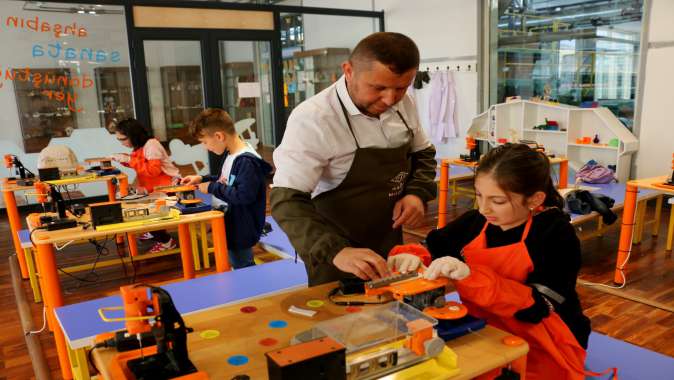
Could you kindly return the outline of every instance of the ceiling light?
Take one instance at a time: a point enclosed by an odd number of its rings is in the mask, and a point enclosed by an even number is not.
[[[81,9],[76,12],[79,14],[84,14],[85,12],[85,11]]]

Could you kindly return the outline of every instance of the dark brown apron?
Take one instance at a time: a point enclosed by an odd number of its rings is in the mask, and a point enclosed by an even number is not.
[[[348,127],[355,141],[356,149],[352,165],[344,180],[336,188],[318,195],[312,200],[319,214],[329,222],[335,231],[349,240],[352,248],[368,248],[385,258],[392,247],[402,243],[402,228],[392,229],[394,204],[401,198],[412,168],[411,147],[414,135],[400,112],[396,111],[408,131],[408,141],[398,148],[361,148],[356,138],[346,109],[339,95],[337,95]],[[332,262],[310,262],[306,264],[310,286],[316,285],[352,276],[336,268]]]

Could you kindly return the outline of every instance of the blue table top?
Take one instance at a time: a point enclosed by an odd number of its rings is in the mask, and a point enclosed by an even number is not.
[[[160,286],[170,293],[178,311],[183,315],[247,301],[266,296],[307,286],[307,278],[304,263],[286,259],[255,266],[173,283]],[[116,295],[56,308],[55,314],[64,332],[67,341],[73,350],[91,345],[95,336],[107,332],[124,329],[124,322],[103,322],[97,313],[101,307],[122,306],[121,296]],[[123,317],[123,311],[105,313],[110,317]]]
[[[622,207],[624,203],[626,184],[622,183],[611,183],[607,184],[582,184],[580,185],[599,188],[592,193],[605,195],[614,199],[615,203],[613,209]],[[651,196],[657,193],[656,191],[647,189],[638,189],[638,199],[642,199],[647,196]],[[571,214],[571,219],[572,221],[586,215],[578,214]],[[573,187],[574,183],[569,183],[569,187]]]

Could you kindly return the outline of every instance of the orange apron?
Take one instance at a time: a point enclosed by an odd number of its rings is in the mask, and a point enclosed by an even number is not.
[[[528,323],[517,320],[513,315],[517,311],[533,305],[532,288],[524,284],[533,267],[525,242],[532,223],[531,216],[526,224],[521,241],[507,246],[488,248],[486,234],[487,222],[478,236],[463,248],[462,252],[471,272],[469,277],[455,283],[462,300],[472,315],[486,320],[489,324],[525,339],[530,347],[527,359],[527,369],[526,376],[528,380],[546,379],[551,380],[584,379],[584,365],[586,352],[579,344],[570,330],[555,311],[537,324]]]

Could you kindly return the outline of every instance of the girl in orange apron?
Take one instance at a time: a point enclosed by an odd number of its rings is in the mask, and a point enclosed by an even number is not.
[[[443,276],[452,279],[463,302],[474,316],[485,319],[490,324],[525,339],[530,347],[527,362],[526,379],[531,380],[584,379],[585,350],[590,330],[590,321],[583,314],[575,288],[576,279],[580,268],[580,245],[567,215],[562,212],[563,200],[556,190],[550,176],[550,168],[548,158],[522,144],[505,144],[492,150],[481,159],[476,172],[475,186],[479,210],[469,211],[442,229],[430,232],[427,241],[430,253],[394,248],[389,256],[389,265],[410,270],[423,263],[429,266],[424,275],[428,278]]]

